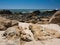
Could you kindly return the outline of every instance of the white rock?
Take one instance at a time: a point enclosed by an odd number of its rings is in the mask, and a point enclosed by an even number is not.
[[[19,28],[20,26],[22,28],[22,32],[25,33],[25,37],[29,39],[30,40],[34,40],[34,37],[32,32],[31,31],[30,29],[29,31],[29,25],[31,25],[31,23],[23,23],[19,22]]]
[[[23,30],[29,30],[29,25],[31,25],[31,23],[25,23],[19,22],[18,25],[20,28],[21,26]]]
[[[6,45],[20,45],[20,37],[18,36],[17,35],[20,35],[18,34],[19,33],[18,31],[17,28],[14,27],[11,27],[6,30],[5,32],[3,33],[4,35],[5,33],[8,35],[4,36],[6,39],[4,39],[5,40],[5,43]],[[13,36],[10,36],[9,34],[12,34]],[[18,32],[18,33],[17,33]],[[17,35],[16,35],[17,34]]]
[[[56,24],[45,24],[40,26],[44,27],[48,29],[52,29],[57,31],[60,32],[60,26]]]
[[[34,37],[32,32],[30,31],[32,30],[23,30],[26,35],[26,39],[27,37],[29,40],[33,40],[34,42]]]

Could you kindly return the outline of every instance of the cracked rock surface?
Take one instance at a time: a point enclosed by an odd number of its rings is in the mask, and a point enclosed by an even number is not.
[[[0,31],[0,45],[60,45],[60,26],[56,24],[36,24],[28,23],[18,22],[18,25],[15,25],[7,28],[6,30]]]

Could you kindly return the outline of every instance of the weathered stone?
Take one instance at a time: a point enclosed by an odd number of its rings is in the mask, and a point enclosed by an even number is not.
[[[19,26],[20,30],[21,28],[21,39],[25,41],[30,41],[34,40],[33,34],[29,28],[29,25],[31,25],[31,23],[21,23],[20,21]]]
[[[10,27],[5,31],[3,35],[5,38],[7,42],[6,44],[9,45],[20,45],[20,29],[19,31],[18,26],[13,26],[15,27]],[[6,35],[5,36],[5,34],[6,34]]]
[[[44,29],[43,31],[43,27],[36,24],[34,24],[30,26],[30,28],[33,34],[34,34],[34,38],[37,40],[39,40],[37,39],[45,34],[44,32],[43,34]]]
[[[0,31],[6,30],[6,27],[2,25],[0,25]]]
[[[11,23],[12,26],[18,25],[18,22],[20,21],[15,20],[11,20],[12,25]]]

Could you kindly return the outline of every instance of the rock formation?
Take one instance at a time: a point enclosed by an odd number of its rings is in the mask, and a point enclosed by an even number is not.
[[[6,30],[3,34],[4,40],[6,40],[6,45],[20,45],[20,31],[17,26],[13,26],[15,27],[11,27]]]
[[[8,28],[13,26],[18,25],[18,23],[19,21],[6,19],[7,18],[0,17],[0,30],[6,30]]]
[[[57,40],[57,41],[60,41],[60,30],[59,29],[60,29],[60,26],[56,24],[32,24],[32,23],[22,23],[22,22],[19,22],[18,25],[15,25],[15,26],[10,27],[5,30],[4,32],[2,33],[2,35],[0,35],[0,41],[3,41],[0,44],[2,44],[5,45],[6,44],[6,45],[33,45],[34,44],[34,45],[50,45],[51,42],[50,41],[53,41],[51,45],[53,45],[54,44],[54,39],[57,39],[55,41]],[[54,26],[52,27],[52,26]],[[59,39],[59,40],[58,39]],[[55,43],[56,43],[56,42]]]
[[[53,15],[49,21],[50,23],[59,24],[60,24],[60,11],[57,11],[57,12],[53,14]]]
[[[0,17],[0,45],[56,45],[56,43],[59,45],[60,43],[60,26],[57,24],[39,24],[27,23],[23,22],[25,23],[14,20],[12,20],[5,18]],[[1,21],[1,19],[2,19],[2,20]],[[55,43],[55,41],[56,41],[56,42]]]

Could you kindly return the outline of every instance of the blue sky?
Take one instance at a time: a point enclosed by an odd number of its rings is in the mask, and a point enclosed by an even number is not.
[[[0,0],[0,9],[57,9],[55,8],[60,9],[60,0]]]

